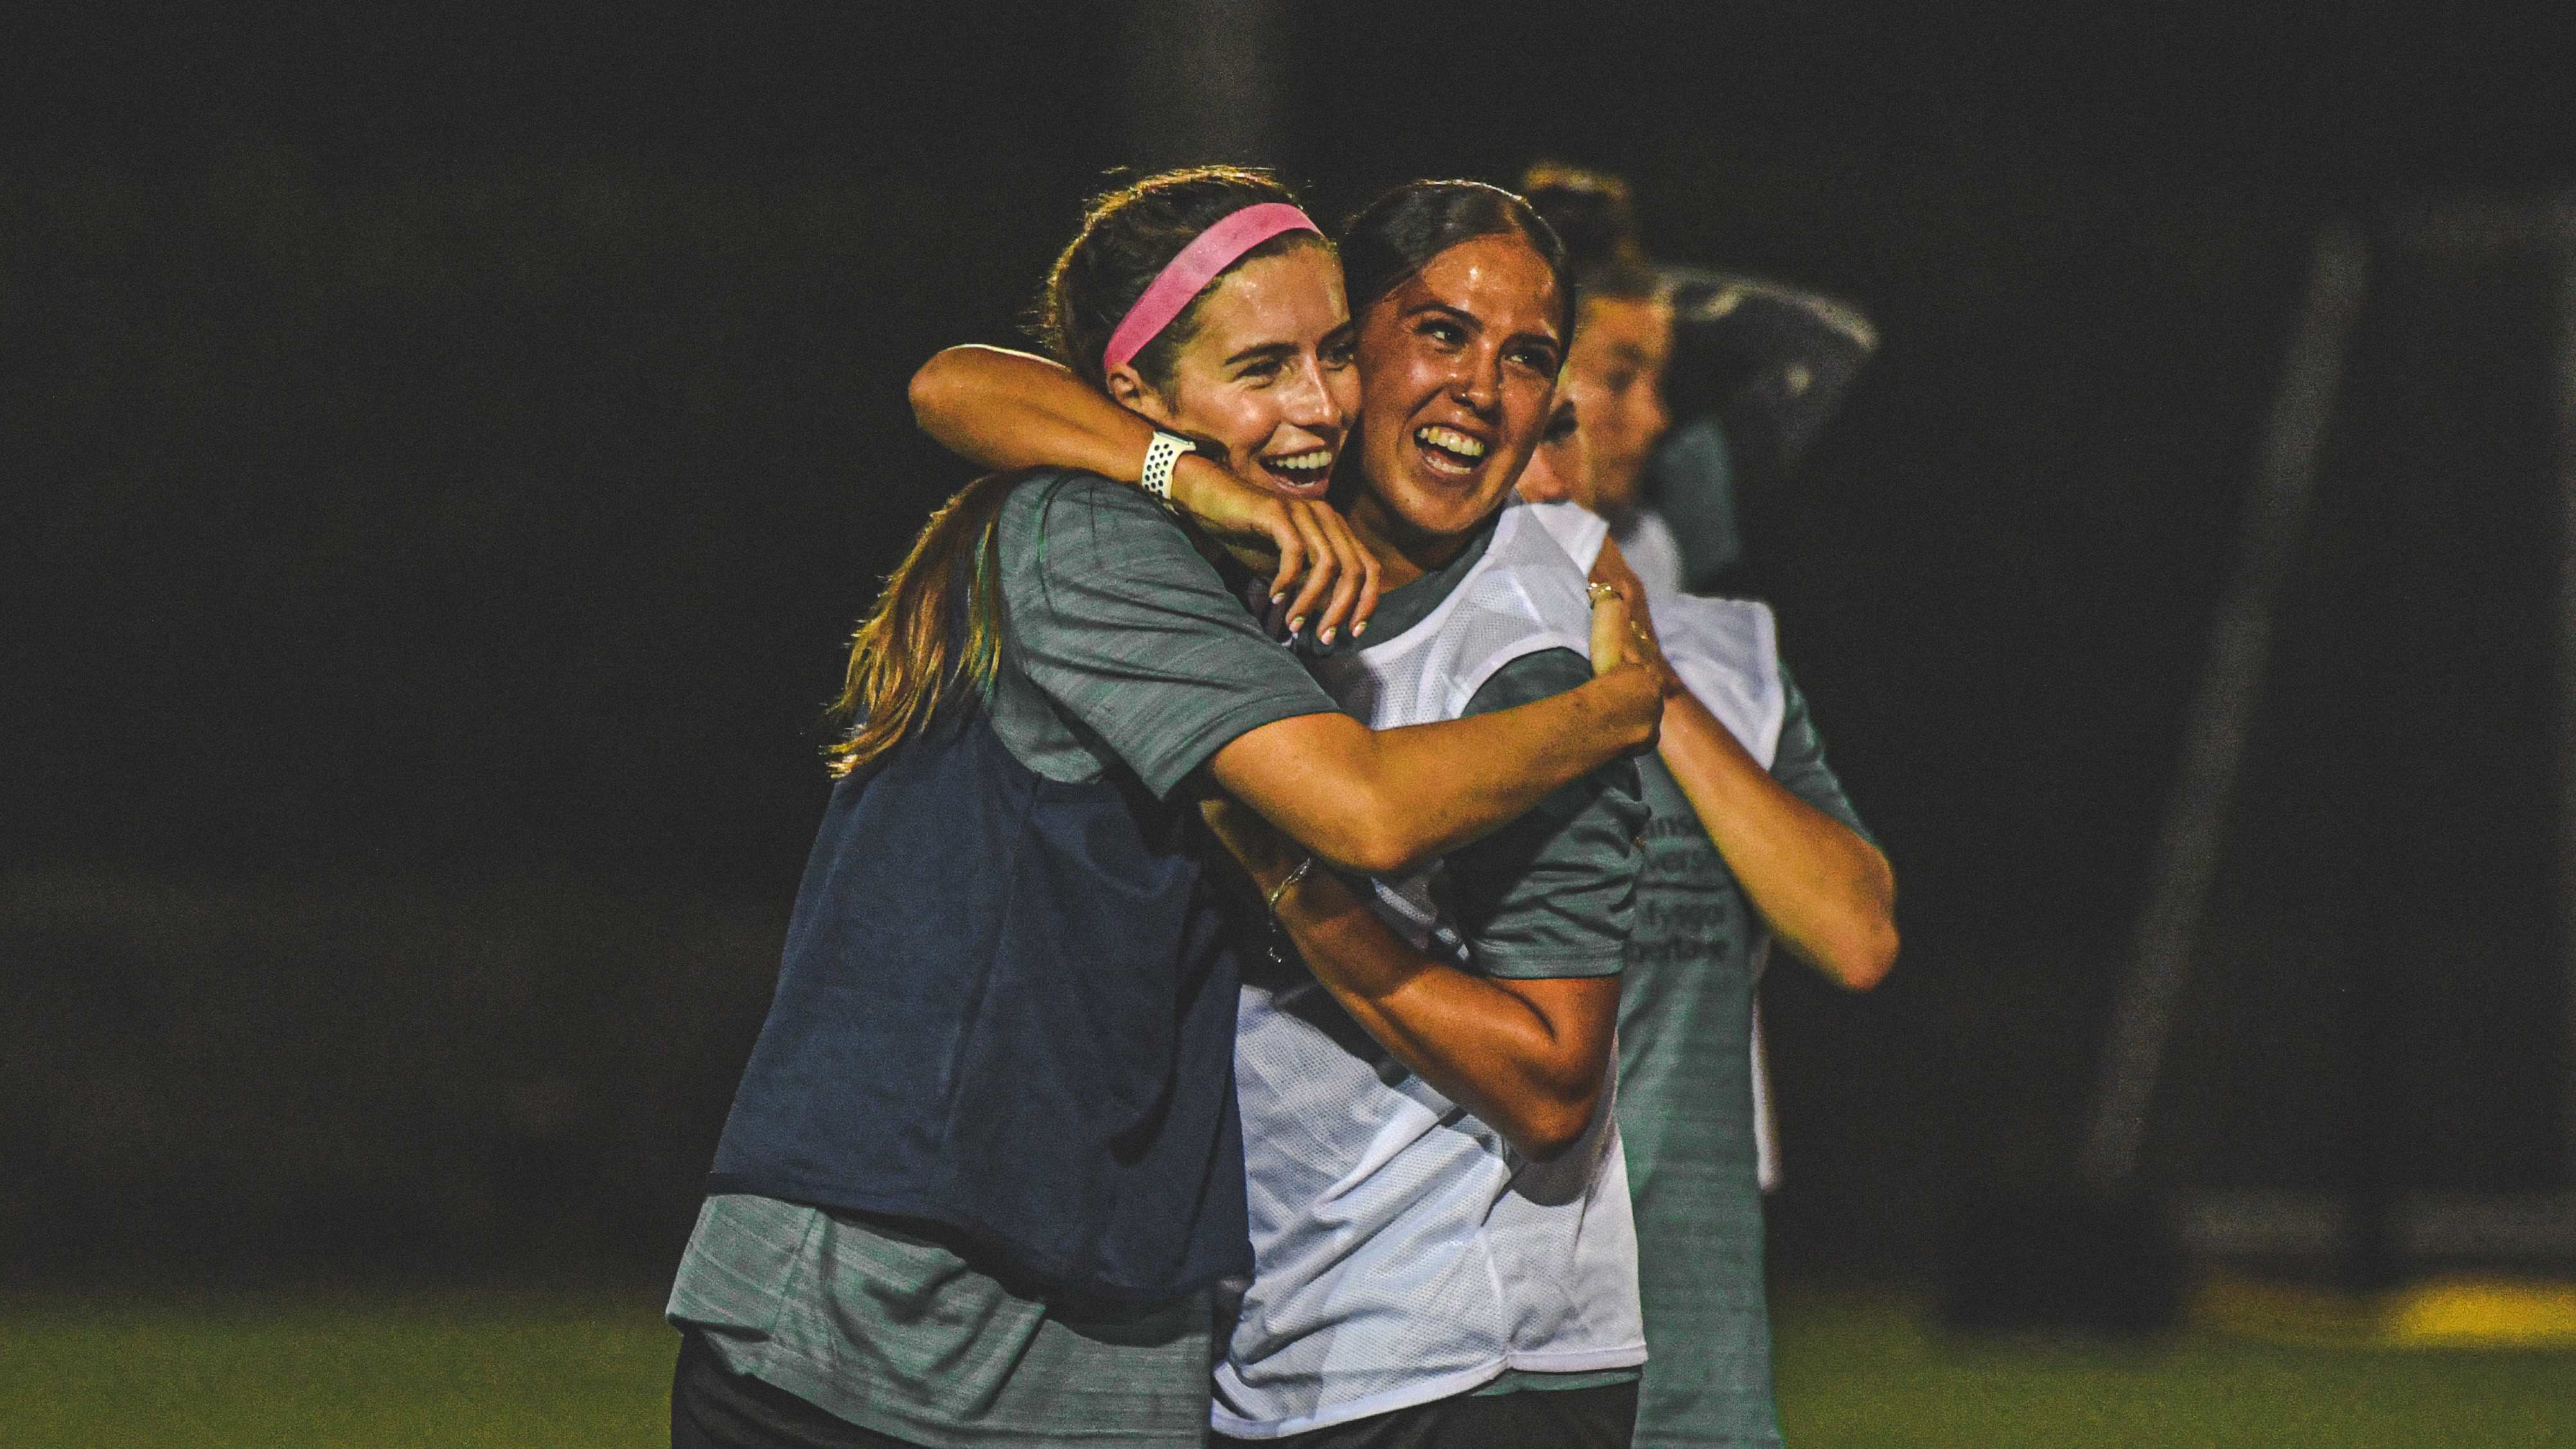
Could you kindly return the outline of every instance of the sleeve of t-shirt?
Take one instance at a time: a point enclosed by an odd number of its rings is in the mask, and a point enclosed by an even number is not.
[[[1637,769],[1631,761],[1617,760],[1554,792],[1519,820],[1444,857],[1444,901],[1478,968],[1493,976],[1528,979],[1605,976],[1620,973],[1633,920],[1640,833],[1648,817]],[[1463,713],[1472,716],[1528,703],[1577,687],[1592,678],[1588,661],[1571,651],[1551,648],[1506,665],[1477,691]]]
[[[1287,649],[1267,638],[1173,519],[1136,488],[1085,474],[1056,474],[1024,483],[1004,503],[1000,517],[1003,606],[1017,666],[1025,676],[1162,797],[1232,739],[1271,722],[1338,709]]]
[[[1784,695],[1784,717],[1779,745],[1770,770],[1775,779],[1808,803],[1825,812],[1877,847],[1878,843],[1857,814],[1841,784],[1826,762],[1824,746],[1803,696],[1783,661],[1778,670]]]

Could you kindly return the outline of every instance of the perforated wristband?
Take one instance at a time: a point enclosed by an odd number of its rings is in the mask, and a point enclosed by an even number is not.
[[[1140,480],[1142,487],[1166,506],[1170,508],[1173,470],[1180,456],[1196,451],[1196,445],[1190,439],[1158,429],[1147,447]]]

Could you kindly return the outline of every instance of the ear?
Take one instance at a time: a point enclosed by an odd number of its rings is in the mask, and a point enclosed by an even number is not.
[[[1112,398],[1122,406],[1160,422],[1168,422],[1167,412],[1158,393],[1144,381],[1137,369],[1130,363],[1121,366],[1108,374],[1104,380],[1106,388]]]
[[[1146,418],[1158,427],[1175,432],[1183,432],[1175,410],[1165,395],[1143,379],[1131,363],[1111,373],[1103,380],[1111,397],[1122,406]]]

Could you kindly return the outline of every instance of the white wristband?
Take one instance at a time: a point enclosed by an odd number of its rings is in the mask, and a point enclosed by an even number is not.
[[[1171,487],[1173,470],[1180,456],[1196,451],[1196,444],[1189,439],[1169,432],[1157,430],[1147,448],[1140,479],[1142,487],[1167,507],[1171,506]]]

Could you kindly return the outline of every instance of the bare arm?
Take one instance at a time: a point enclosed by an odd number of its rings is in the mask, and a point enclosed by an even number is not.
[[[1875,846],[1777,781],[1699,700],[1684,689],[1657,652],[1655,662],[1665,675],[1668,693],[1659,753],[1757,913],[1792,955],[1849,989],[1868,990],[1892,968],[1899,943],[1893,919],[1895,887],[1891,866]],[[1592,577],[1640,601],[1644,591],[1612,543],[1605,543]]]
[[[1580,1138],[1600,1105],[1617,1015],[1619,980],[1616,976],[1533,980],[1485,978],[1433,959],[1402,940],[1336,876],[1311,870],[1278,899],[1276,917],[1322,984],[1354,1019],[1408,1068],[1496,1129],[1524,1156],[1543,1161],[1559,1155]],[[1242,805],[1217,798],[1203,807],[1209,823],[1266,898],[1288,880],[1304,853]]]
[[[1867,990],[1882,980],[1894,963],[1899,943],[1893,919],[1894,878],[1885,856],[1855,832],[1780,784],[1699,701],[1686,693],[1668,702],[1660,749],[1662,758],[1755,909],[1791,954],[1851,990]]]
[[[1523,814],[1556,790],[1609,762],[1651,746],[1664,701],[1662,681],[1633,644],[1624,602],[1613,597],[1594,606],[1593,681],[1533,703],[1462,719],[1374,731],[1343,714],[1322,713],[1279,720],[1244,733],[1217,750],[1207,767],[1218,785],[1323,858],[1363,873],[1388,876],[1477,839]]]
[[[909,388],[917,423],[943,446],[980,465],[1004,470],[1055,464],[1134,483],[1155,427],[1049,359],[1006,349],[972,345],[947,348],[918,370]],[[1291,499],[1239,478],[1209,457],[1191,453],[1180,458],[1172,478],[1172,504],[1247,565],[1275,575],[1275,589],[1296,593],[1287,614],[1295,627],[1312,615],[1319,635],[1328,643],[1346,626],[1362,632],[1377,600],[1378,565],[1337,512],[1320,500]]]

